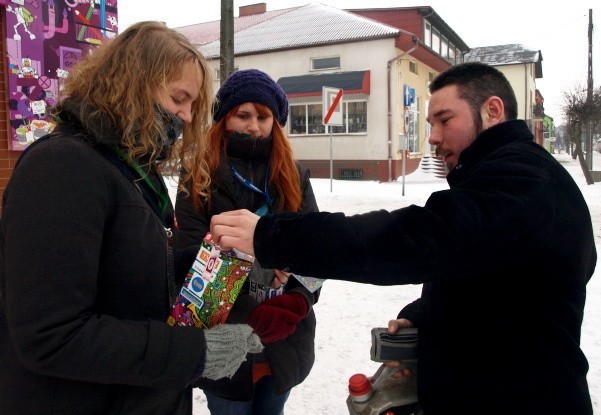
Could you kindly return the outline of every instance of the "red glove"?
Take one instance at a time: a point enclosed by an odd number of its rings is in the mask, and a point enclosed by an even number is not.
[[[302,294],[296,293],[286,293],[279,296],[266,300],[255,308],[250,314],[248,318],[248,322],[253,328],[256,334],[260,337],[262,342],[266,343],[281,340],[286,338],[294,332],[298,323],[308,314],[309,308],[307,301]]]

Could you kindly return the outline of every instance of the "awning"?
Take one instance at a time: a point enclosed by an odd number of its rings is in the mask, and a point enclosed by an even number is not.
[[[323,86],[342,89],[345,95],[361,93],[366,94],[370,94],[370,70],[364,71],[355,71],[331,73],[325,73],[286,77],[282,77],[277,81],[289,98],[313,96],[321,96]]]

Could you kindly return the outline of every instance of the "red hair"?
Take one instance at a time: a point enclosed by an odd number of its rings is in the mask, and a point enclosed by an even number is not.
[[[298,212],[302,204],[302,193],[299,172],[293,156],[292,148],[284,131],[278,121],[274,118],[271,135],[273,140],[270,158],[270,165],[269,184],[277,190],[277,201],[276,211],[283,211]],[[210,127],[206,137],[206,151],[204,155],[204,160],[208,167],[209,173],[212,178],[220,164],[222,153],[225,149],[224,133],[226,120],[237,112],[240,106],[236,106],[224,117]],[[272,111],[266,106],[257,103],[253,104],[259,115],[273,117]],[[200,205],[200,196],[194,192],[193,199],[196,206]],[[210,191],[205,201],[210,204]]]

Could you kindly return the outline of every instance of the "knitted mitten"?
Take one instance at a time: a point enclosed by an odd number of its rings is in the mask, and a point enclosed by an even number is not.
[[[205,331],[206,351],[206,357],[204,365],[204,370],[201,376],[208,379],[215,380],[226,377],[231,378],[246,359],[247,353],[258,353],[262,351],[263,347],[258,336],[253,333],[253,329],[249,326],[244,324],[221,324]]]

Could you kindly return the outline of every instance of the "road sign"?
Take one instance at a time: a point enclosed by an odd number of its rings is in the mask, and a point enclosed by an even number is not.
[[[404,84],[403,87],[403,106],[406,107],[410,106],[411,102],[410,92],[410,88],[408,84]]]
[[[415,102],[415,89],[410,87],[408,84],[404,84],[403,87],[403,105],[404,107],[408,107]]]
[[[330,126],[343,126],[342,100],[343,90],[324,86],[322,89],[322,107],[324,110],[323,124]]]

